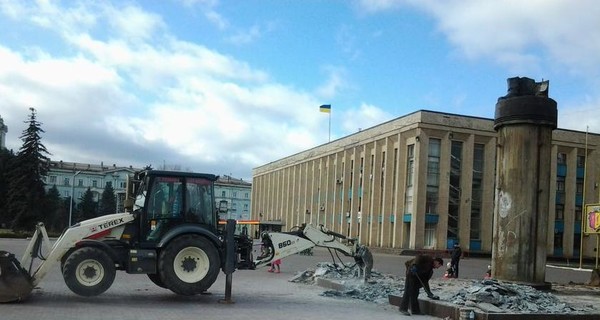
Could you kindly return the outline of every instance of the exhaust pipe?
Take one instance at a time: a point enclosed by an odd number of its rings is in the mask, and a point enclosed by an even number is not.
[[[25,300],[30,294],[34,287],[32,281],[31,277],[27,271],[23,268],[13,254],[5,251],[0,251],[0,303],[13,302]]]

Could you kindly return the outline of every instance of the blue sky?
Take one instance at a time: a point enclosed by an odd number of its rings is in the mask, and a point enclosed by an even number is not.
[[[332,104],[332,140],[421,109],[493,118],[497,98],[506,94],[506,78],[520,76],[550,81],[550,97],[558,102],[560,128],[600,133],[600,2],[589,0],[576,1],[456,0],[254,1],[187,0],[157,1],[24,1],[0,0],[0,115],[9,129],[6,146],[18,151],[30,106],[36,108],[44,130],[43,141],[55,160],[140,166],[148,165],[178,167],[182,169],[251,178],[253,168],[328,141],[328,116],[317,109],[322,104]]]

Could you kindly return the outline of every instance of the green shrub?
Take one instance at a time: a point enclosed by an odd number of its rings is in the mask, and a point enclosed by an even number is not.
[[[0,238],[25,238],[30,237],[34,234],[31,232],[15,232],[9,229],[0,229]]]

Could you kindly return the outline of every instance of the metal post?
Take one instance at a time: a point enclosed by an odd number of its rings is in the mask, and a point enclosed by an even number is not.
[[[223,268],[223,270],[226,275],[225,291],[225,295],[224,299],[220,300],[219,299],[219,303],[230,304],[234,303],[231,297],[232,295],[232,275],[235,270],[236,258],[236,247],[235,238],[236,220],[228,218],[225,231],[225,262]]]
[[[580,243],[580,247],[579,251],[580,261],[579,268],[582,269],[583,259],[583,248],[584,240],[583,242],[584,234],[585,223],[586,191],[586,178],[587,174],[588,144],[588,127],[586,127],[585,143],[584,162],[584,174],[582,203],[581,218]]]
[[[329,113],[329,143],[331,140],[331,110]]]
[[[70,199],[69,218],[69,228],[72,224],[72,212],[73,202],[74,192],[75,178],[79,173],[80,175],[81,171],[78,171],[73,174],[72,185],[71,195]]]

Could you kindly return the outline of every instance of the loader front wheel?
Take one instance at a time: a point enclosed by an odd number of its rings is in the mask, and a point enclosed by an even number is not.
[[[115,264],[107,253],[100,249],[91,247],[85,247],[73,251],[65,261],[63,265],[63,277],[70,290],[79,295],[84,296],[96,296],[106,291],[112,284],[115,278],[116,272]]]
[[[220,260],[218,252],[213,243],[203,237],[195,235],[185,235],[175,239],[161,252],[159,260],[159,272],[162,283],[169,289],[177,294],[184,295],[192,295],[199,294],[205,291],[215,282],[219,272],[220,264]]]

